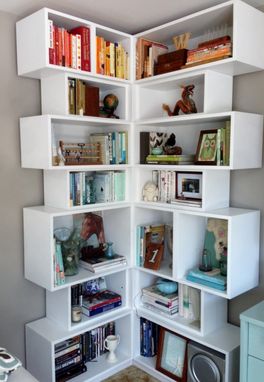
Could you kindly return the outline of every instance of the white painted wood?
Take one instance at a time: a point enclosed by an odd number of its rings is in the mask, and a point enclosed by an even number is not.
[[[45,205],[50,206],[62,208],[70,208],[70,176],[68,171],[62,171],[56,172],[49,170],[44,170],[44,201]]]
[[[9,374],[8,379],[9,382],[37,382],[37,380],[23,367],[19,367],[19,368]]]
[[[204,92],[204,113],[211,113],[223,111],[228,111],[232,110],[233,81],[233,77],[228,75],[215,72],[211,71],[205,71]]]
[[[20,131],[21,153],[21,164],[23,168],[47,168],[51,166],[51,139],[50,120],[49,116],[39,116],[35,117],[21,118],[20,121]]]
[[[46,317],[50,320],[54,322],[62,327],[66,330],[69,330],[71,327],[71,288],[64,288],[54,292],[46,291]]]
[[[224,326],[226,322],[227,312],[227,300],[215,295],[201,291],[201,329],[200,327],[201,335],[203,336],[216,331]]]
[[[191,286],[195,285],[200,288],[197,284],[183,281],[189,270],[199,265],[203,248],[207,217],[212,217],[228,220],[228,251],[227,274],[227,290],[221,296],[231,299],[258,285],[259,238],[259,211],[253,211],[228,208],[208,212],[185,211],[175,213],[174,227],[175,241],[174,254],[177,267],[174,266],[175,278]],[[201,288],[204,290],[210,291],[210,293],[215,294],[214,288]],[[248,253],[251,253],[250,260],[252,263],[249,268],[249,262]],[[243,284],[241,281],[241,274],[243,274]],[[222,294],[220,293],[216,291],[217,296]],[[246,241],[240,239],[247,238]]]

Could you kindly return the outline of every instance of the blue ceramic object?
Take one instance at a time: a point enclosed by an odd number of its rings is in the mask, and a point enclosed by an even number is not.
[[[178,283],[173,281],[161,278],[157,281],[156,285],[158,290],[163,293],[167,294],[171,294],[177,292],[178,288]]]
[[[157,148],[152,148],[151,153],[154,155],[161,155],[163,153],[163,149],[160,147],[155,147]]]

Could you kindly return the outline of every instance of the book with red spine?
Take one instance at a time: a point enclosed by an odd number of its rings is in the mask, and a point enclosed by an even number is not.
[[[81,70],[81,35],[77,34],[76,35],[76,48],[77,64],[77,69],[80,70]]]
[[[69,33],[65,28],[64,31],[64,47],[65,67],[70,67],[70,37]]]
[[[90,28],[82,26],[75,28],[70,31],[71,34],[77,34],[81,36],[81,69],[85,71],[91,71],[90,56]]]
[[[63,41],[62,37],[63,31],[62,29],[64,28],[58,28],[58,60],[57,65],[62,66],[63,66]]]

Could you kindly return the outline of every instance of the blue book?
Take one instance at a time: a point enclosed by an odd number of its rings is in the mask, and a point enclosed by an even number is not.
[[[199,278],[189,275],[186,276],[187,280],[203,285],[216,289],[224,291],[225,289],[226,291],[226,285],[223,285],[212,282]]]
[[[221,275],[220,272],[221,271],[217,269],[212,271],[213,272],[206,272],[202,271],[198,268],[194,268],[188,272],[188,275],[199,279],[205,280],[212,283],[221,285],[225,285],[226,283],[226,277]],[[215,272],[217,271],[219,272],[217,273]]]

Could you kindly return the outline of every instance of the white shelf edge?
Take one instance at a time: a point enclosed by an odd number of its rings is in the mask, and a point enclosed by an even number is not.
[[[125,170],[132,167],[132,165],[130,164],[120,164],[118,165],[82,165],[62,166],[51,166],[47,168],[43,168],[43,170],[63,171],[67,171],[71,172],[76,171],[80,172],[99,171],[103,171],[110,170],[108,171],[119,170]],[[31,168],[29,167],[22,167],[25,168]]]
[[[225,166],[205,165],[194,165],[196,164],[188,165],[175,165],[147,164],[137,164],[133,167],[140,169],[149,170],[160,170],[181,171],[194,171],[194,172],[198,171],[200,172],[204,170],[215,170],[219,171],[226,170],[230,170],[234,169],[229,166]]]
[[[129,125],[133,122],[123,119],[107,118],[88,116],[83,116],[71,114],[65,115],[41,114],[40,117],[44,117],[45,116],[51,119],[51,121],[58,122],[62,121],[78,122],[83,124],[92,123],[93,123],[97,125],[103,124],[104,125]]]
[[[87,208],[92,210],[93,208],[97,209],[98,207],[100,208],[102,207],[103,209],[106,208],[112,207],[113,209],[117,207],[119,207],[123,205],[126,207],[129,202],[129,201],[124,200],[126,201],[113,202],[109,202],[99,203],[89,204],[77,206],[71,206],[73,207],[64,208],[70,211],[78,211],[82,209]]]

